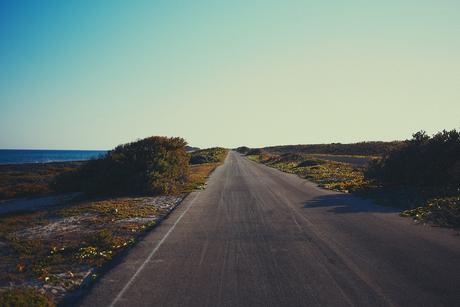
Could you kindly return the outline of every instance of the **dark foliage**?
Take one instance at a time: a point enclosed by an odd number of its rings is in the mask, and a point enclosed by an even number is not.
[[[278,156],[277,160],[280,162],[285,162],[283,163],[289,162],[293,162],[293,161],[297,162],[302,161],[305,159],[305,156],[301,154],[297,153],[286,153]]]
[[[104,157],[100,159],[90,161],[77,171],[65,174],[59,177],[55,184],[56,189],[60,191],[83,191],[89,194],[125,193],[147,193],[154,194],[173,193],[177,191],[181,185],[187,181],[189,170],[188,161],[189,157],[185,150],[186,142],[181,138],[171,138],[154,136],[134,142],[118,146]]]
[[[250,149],[251,148],[244,146],[242,146],[237,148],[236,147],[236,151],[239,153],[243,154],[247,154]]]
[[[213,147],[215,148],[204,149],[195,151],[190,154],[190,164],[194,165],[198,164],[209,163],[215,163],[223,161],[227,153],[227,150],[223,148],[217,147]]]
[[[393,142],[363,142],[348,144],[335,143],[329,144],[296,145],[275,146],[262,148],[264,150],[273,154],[293,153],[314,154],[323,154],[346,155],[373,155],[378,156],[387,154],[392,151],[401,147],[405,142],[395,141]]]
[[[259,155],[263,154],[263,150],[258,148],[253,148],[255,149],[249,149],[251,150],[247,151],[246,155]]]
[[[314,166],[322,164],[326,163],[325,162],[321,160],[309,159],[305,159],[307,160],[304,160],[297,165],[299,167],[305,167]]]
[[[430,137],[423,130],[414,134],[412,139],[405,142],[404,146],[398,150],[391,152],[382,159],[374,162],[370,165],[366,173],[366,177],[374,179],[386,184],[422,186],[444,186],[442,187],[452,186],[456,187],[460,186],[460,132],[455,130],[449,131],[444,130]]]

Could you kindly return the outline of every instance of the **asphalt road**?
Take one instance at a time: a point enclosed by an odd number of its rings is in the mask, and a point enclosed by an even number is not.
[[[400,218],[396,212],[347,195],[321,189],[310,183],[295,176],[278,171],[245,159],[231,151],[224,165],[218,168],[211,177],[206,190],[192,193],[166,220],[133,249],[120,263],[101,278],[81,302],[83,306],[389,306],[460,306],[460,238],[454,231],[413,224],[409,218]]]

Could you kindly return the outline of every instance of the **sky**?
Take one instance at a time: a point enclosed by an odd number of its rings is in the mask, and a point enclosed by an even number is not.
[[[222,1],[213,0],[174,1],[102,1],[96,0],[40,1],[2,0],[0,4],[0,148],[43,149],[109,149],[119,144],[154,135],[181,136],[194,146],[203,147],[217,146],[234,147],[242,145],[253,147],[282,144],[301,144],[405,139],[422,129],[431,134],[444,129],[460,128],[460,2],[444,0],[332,1],[258,1],[244,0]]]

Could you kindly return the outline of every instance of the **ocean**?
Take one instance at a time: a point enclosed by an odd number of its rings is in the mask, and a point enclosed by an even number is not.
[[[104,155],[108,151],[94,150],[20,150],[0,149],[0,164],[13,164],[36,163],[61,162],[66,161],[74,161],[87,160],[100,157]]]

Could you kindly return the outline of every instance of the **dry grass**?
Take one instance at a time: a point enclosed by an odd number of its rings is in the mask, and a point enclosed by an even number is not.
[[[210,174],[219,164],[220,163],[206,163],[204,164],[192,165],[190,168],[189,182],[184,186],[184,192],[190,192],[196,189],[204,189],[206,180]]]

